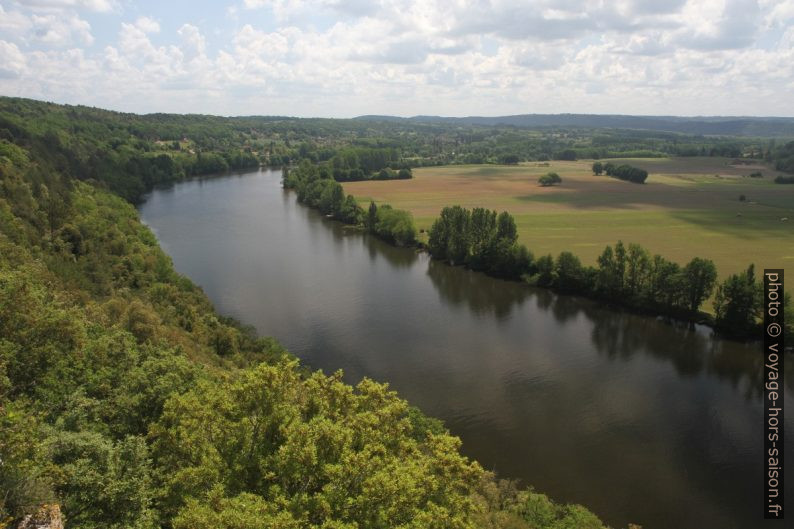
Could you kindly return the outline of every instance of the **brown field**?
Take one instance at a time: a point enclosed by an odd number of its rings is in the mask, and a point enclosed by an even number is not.
[[[587,264],[593,264],[605,246],[619,241],[640,243],[652,252],[684,264],[696,255],[714,260],[721,277],[742,270],[752,263],[758,268],[786,268],[790,291],[794,283],[794,185],[779,185],[771,182],[778,173],[763,165],[733,165],[731,158],[696,158],[611,160],[647,169],[651,175],[643,186],[591,173],[592,159],[569,162],[528,163],[516,166],[451,166],[415,169],[412,180],[344,183],[345,190],[361,201],[364,208],[370,199],[412,212],[419,229],[426,231],[444,206],[459,204],[467,208],[480,207],[508,211],[515,216],[521,241],[536,255],[572,250]],[[560,186],[539,187],[537,177],[550,171],[556,171],[564,180]],[[761,170],[765,178],[750,178],[745,175]],[[747,201],[738,200],[743,193]]]

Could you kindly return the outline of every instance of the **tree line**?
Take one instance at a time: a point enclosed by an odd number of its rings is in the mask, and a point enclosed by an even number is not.
[[[467,209],[458,206],[444,208],[429,230],[428,249],[433,257],[447,262],[453,265],[463,265],[473,270],[482,271],[494,276],[512,279],[519,279],[531,269],[532,258],[526,247],[518,243],[517,228],[513,217],[507,212],[498,213],[484,208]]]
[[[499,213],[482,208],[468,209],[453,205],[443,209],[429,231],[428,250],[434,258],[499,277],[526,281],[534,285],[551,288],[563,293],[581,295],[644,312],[685,319],[707,319],[700,311],[702,304],[714,294],[714,327],[723,334],[738,337],[753,337],[759,335],[758,321],[761,315],[762,283],[756,280],[752,264],[744,273],[731,275],[719,284],[716,266],[711,260],[696,257],[683,266],[657,255],[652,255],[643,247],[634,243],[626,245],[621,241],[607,246],[598,258],[596,266],[584,266],[576,255],[565,250],[556,257],[548,255],[537,258],[524,246],[517,242],[517,231],[514,219],[508,212]],[[787,333],[791,333],[794,326],[794,315],[787,308]],[[785,302],[789,307],[792,299],[786,294]]]
[[[768,161],[772,162],[777,170],[790,173],[794,173],[794,141],[785,144],[773,150],[767,152],[766,157]]]
[[[399,164],[399,155],[397,149],[392,148],[353,147],[340,149],[329,161],[332,172],[333,178],[338,181],[384,180],[393,179],[412,179],[412,172],[410,167]]]
[[[603,164],[600,162],[595,162],[592,167],[593,173],[597,175],[604,173],[610,176],[634,183],[644,183],[648,176],[648,172],[645,170],[631,166],[626,164],[616,165],[611,162]]]
[[[388,205],[378,206],[372,201],[366,213],[353,196],[345,194],[342,185],[334,179],[329,166],[314,164],[305,159],[296,169],[284,168],[283,184],[285,188],[294,189],[300,202],[317,209],[324,214],[348,224],[359,225],[367,229],[371,233],[398,246],[410,246],[417,243],[417,231],[411,214],[407,211],[395,209]]]

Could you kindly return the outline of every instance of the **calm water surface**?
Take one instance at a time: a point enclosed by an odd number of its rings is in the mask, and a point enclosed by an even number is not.
[[[368,377],[387,383],[424,412],[443,419],[452,432],[462,438],[464,452],[504,477],[517,478],[556,499],[585,504],[615,528],[638,522],[645,528],[744,528],[783,527],[762,519],[762,458],[761,357],[759,346],[712,339],[707,329],[694,329],[610,310],[579,298],[561,296],[440,264],[411,250],[395,248],[326,219],[296,202],[295,195],[280,188],[280,171],[261,172],[188,182],[153,193],[139,211],[181,271],[203,287],[220,312],[255,326],[261,334],[274,336],[306,363],[329,373],[342,368],[349,383]],[[785,423],[790,464],[794,437],[790,410]],[[785,406],[794,411],[791,368]],[[788,507],[794,510],[794,486],[789,486]]]

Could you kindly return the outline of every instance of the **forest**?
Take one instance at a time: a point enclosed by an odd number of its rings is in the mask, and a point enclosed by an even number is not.
[[[341,382],[341,373],[326,375],[301,365],[277,343],[215,312],[202,290],[178,273],[130,202],[150,188],[189,173],[157,173],[157,161],[138,166],[133,160],[178,159],[186,147],[193,163],[211,153],[224,159],[247,147],[234,139],[236,125],[218,118],[189,117],[183,129],[179,117],[141,117],[3,98],[0,119],[0,419],[0,527],[16,527],[20,520],[48,505],[58,505],[69,528],[356,528],[471,528],[602,527],[598,518],[582,506],[556,504],[543,494],[502,481],[459,453],[460,443],[440,422],[424,415],[385,386],[365,379],[354,387]],[[348,209],[375,231],[407,243],[411,233],[405,217],[385,206],[364,213],[357,207]],[[333,213],[340,213],[337,182],[325,177],[314,182]]]
[[[447,121],[293,118],[276,116],[223,118],[214,116],[161,114],[135,115],[79,106],[59,105],[19,98],[0,97],[0,143],[40,142],[41,154],[49,163],[74,178],[95,182],[134,203],[152,186],[165,185],[190,177],[264,165],[280,167],[306,160],[328,166],[335,180],[410,178],[412,167],[458,164],[512,164],[527,161],[683,156],[724,156],[766,160],[782,172],[793,172],[794,141],[766,137],[689,134],[659,130],[636,130],[574,125],[544,125],[532,128]]]

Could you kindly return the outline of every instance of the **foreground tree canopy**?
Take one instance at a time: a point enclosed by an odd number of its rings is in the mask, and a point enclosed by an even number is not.
[[[384,385],[365,380],[355,387],[342,383],[340,374],[309,373],[276,343],[216,314],[202,291],[176,272],[151,232],[139,222],[135,209],[104,186],[123,194],[142,183],[131,173],[100,172],[89,178],[82,171],[114,159],[113,146],[97,140],[88,125],[124,129],[133,120],[159,131],[157,120],[40,104],[24,107],[30,114],[3,109],[1,122],[14,125],[2,141],[0,159],[0,527],[12,527],[42,504],[60,503],[68,528],[94,529],[311,528],[601,528],[599,519],[582,507],[556,505],[543,495],[502,482],[459,453],[460,442],[439,424],[408,405]],[[392,234],[404,220],[380,206],[365,215],[330,182],[319,193],[320,200],[334,213],[350,212],[369,224],[384,224]],[[67,125],[59,116],[70,111],[88,128]],[[509,241],[514,235],[508,221],[499,220],[497,229]],[[223,143],[209,127],[202,141]],[[158,140],[139,140],[154,149]],[[82,158],[89,150],[96,158]]]

